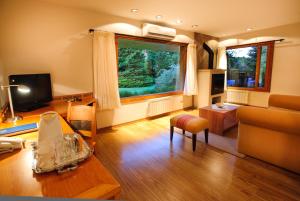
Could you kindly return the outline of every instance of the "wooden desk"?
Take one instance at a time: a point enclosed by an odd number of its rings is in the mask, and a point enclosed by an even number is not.
[[[119,184],[94,155],[85,161],[81,162],[78,168],[73,171],[60,174],[53,172],[41,174],[35,174],[32,170],[32,163],[33,157],[31,148],[25,148],[23,150],[0,155],[0,195],[21,196],[42,196],[49,197],[72,198],[114,199],[118,199],[120,194],[120,186]],[[39,122],[39,115],[27,117],[17,123],[19,125],[26,123]],[[25,139],[34,140],[37,138],[37,132],[33,132],[17,136]],[[61,117],[61,121],[64,133],[68,133],[73,132],[67,123]],[[9,124],[0,124],[0,128],[4,128],[10,126]]]
[[[33,123],[39,123],[40,119],[40,115],[34,115],[30,116],[25,116],[23,119],[16,122],[6,123],[0,123],[0,129],[10,128],[10,127],[23,125]],[[36,140],[37,138],[37,129],[33,129],[33,131],[32,132],[24,131],[19,132],[21,133],[17,133],[7,134],[10,135],[18,135],[15,137],[19,137],[28,140]],[[74,131],[72,129],[60,115],[60,121],[63,128],[64,133],[73,133]]]
[[[39,115],[45,112],[50,111],[55,111],[61,115],[61,116],[66,117],[67,114],[68,102],[64,100],[54,100],[50,102],[48,106],[39,108],[35,110],[28,112],[16,112],[16,114],[20,116],[25,117],[36,115]],[[83,100],[72,103],[74,105],[86,105],[96,100],[92,97],[85,97],[81,99]]]

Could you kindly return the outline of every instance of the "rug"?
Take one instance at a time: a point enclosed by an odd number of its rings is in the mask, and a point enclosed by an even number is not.
[[[238,157],[240,158],[244,158],[246,156],[245,155],[238,152],[237,149],[237,139],[238,131],[237,127],[234,127],[225,132],[223,136],[215,134],[210,132],[209,135],[208,141],[208,145]],[[202,134],[202,132],[197,135],[197,140],[202,142],[205,143],[205,139],[204,132]],[[186,132],[185,136],[189,138],[191,138],[192,134],[188,132]],[[178,133],[183,134],[179,131],[181,130],[177,130]]]

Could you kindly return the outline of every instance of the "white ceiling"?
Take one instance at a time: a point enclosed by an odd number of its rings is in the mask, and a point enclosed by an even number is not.
[[[194,31],[220,37],[246,32],[247,27],[256,30],[300,22],[300,0],[146,0],[59,0],[44,0],[66,6],[91,10],[98,12],[102,12],[118,16],[140,20],[161,23],[185,30]],[[133,13],[129,11],[134,8],[139,9],[139,13]],[[155,19],[156,14],[164,17],[159,21]],[[183,21],[181,25],[176,24],[177,18]],[[195,24],[199,26],[196,29],[191,27]]]

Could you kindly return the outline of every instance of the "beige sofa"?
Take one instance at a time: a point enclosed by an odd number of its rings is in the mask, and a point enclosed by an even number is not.
[[[300,173],[300,96],[274,95],[270,95],[269,100],[269,108],[263,108],[248,106],[243,106],[238,108],[237,115],[239,119],[238,136],[238,150],[239,152],[268,162],[295,172]]]

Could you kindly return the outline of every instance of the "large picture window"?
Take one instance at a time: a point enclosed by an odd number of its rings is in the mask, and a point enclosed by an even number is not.
[[[227,74],[227,84],[228,88],[234,88],[250,90],[263,91],[270,91],[271,76],[272,66],[272,60],[273,56],[274,42],[273,42],[254,43],[256,44],[243,45],[228,47],[226,51],[227,59],[227,67],[228,65]]]
[[[183,44],[157,40],[120,35],[116,35],[116,39],[118,59],[119,92],[121,98],[135,97],[139,96],[145,98],[151,98],[155,95],[162,96],[166,94],[170,96],[170,93],[178,93],[182,91],[183,85],[183,73],[184,69],[182,51],[184,51]]]

